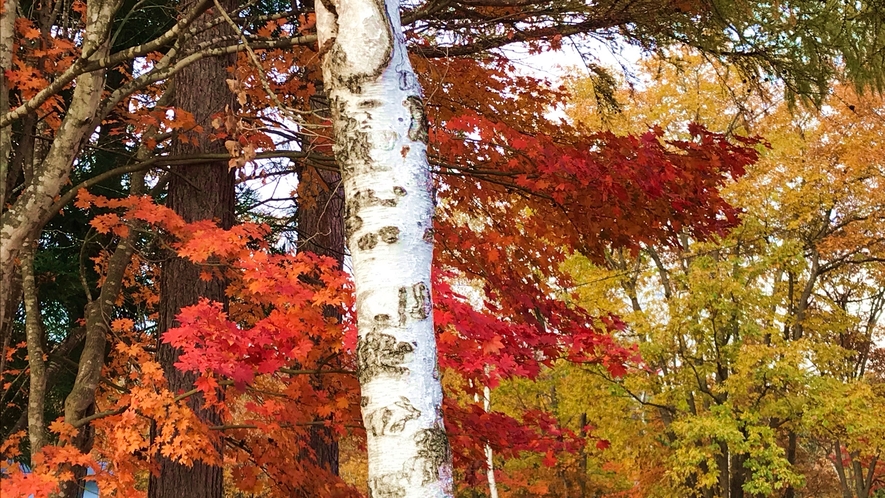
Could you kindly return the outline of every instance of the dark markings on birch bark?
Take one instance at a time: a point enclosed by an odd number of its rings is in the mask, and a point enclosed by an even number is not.
[[[396,67],[399,74],[398,82],[400,90],[411,90],[417,86],[417,79],[413,71],[409,70],[405,70],[399,69],[402,67],[402,63]]]
[[[356,216],[347,216],[345,220],[345,232],[348,237],[352,235],[357,231],[363,226],[363,221],[360,217]]]
[[[422,478],[422,485],[426,485],[439,479],[439,470],[442,465],[451,460],[451,451],[445,431],[440,428],[423,429],[417,433],[415,437],[415,441],[418,446],[418,456],[421,460],[417,462],[420,466],[420,470]]]
[[[360,383],[365,383],[378,375],[386,373],[391,375],[400,376],[408,372],[408,368],[401,366],[409,361],[414,350],[414,346],[407,342],[398,341],[394,336],[373,330],[358,340],[357,348],[358,362],[358,376]]]
[[[395,243],[398,239],[400,232],[399,228],[392,226],[387,226],[379,230],[378,234],[380,239],[384,242],[390,244]]]
[[[337,2],[329,0],[323,1],[321,0],[323,5],[336,19],[336,21],[338,17],[337,6]]]
[[[374,233],[368,233],[363,235],[358,239],[357,244],[360,250],[371,250],[377,245],[378,239],[377,235]]]
[[[407,398],[401,396],[399,401],[388,407],[383,407],[373,411],[367,416],[365,425],[368,431],[374,436],[382,436],[388,434],[394,434],[403,432],[408,421],[417,419],[421,416],[421,411],[414,407]]]
[[[410,312],[411,316],[419,320],[425,320],[429,315],[431,307],[431,301],[429,289],[422,281],[412,286],[412,295],[414,299],[414,304]]]
[[[428,143],[428,125],[424,106],[422,100],[416,96],[409,96],[403,104],[408,107],[411,116],[411,120],[408,132],[408,137],[414,141],[419,141],[426,144]]]
[[[434,231],[432,228],[428,228],[424,230],[424,231],[422,239],[426,242],[431,243],[435,242],[434,241]]]
[[[403,472],[387,474],[374,478],[370,479],[369,486],[369,498],[402,498],[406,496],[406,491],[405,484],[408,480],[408,475]]]
[[[371,162],[370,151],[371,150],[369,134],[362,130],[358,120],[350,116],[345,112],[338,108],[341,106],[334,106],[339,117],[336,122],[340,123],[340,129],[335,129],[336,135],[349,137],[346,142],[340,140],[336,141],[333,150],[343,171],[350,173],[353,172],[354,165],[362,163],[367,164]]]
[[[382,106],[382,101],[375,99],[366,99],[368,100],[363,100],[359,102],[358,107],[362,109],[372,109]]]
[[[425,320],[430,314],[432,304],[428,287],[422,282],[418,282],[409,288],[403,287],[399,288],[398,303],[398,311],[400,326],[404,326],[409,317],[419,320]]]
[[[398,313],[400,326],[404,326],[407,320],[408,295],[408,291],[406,287],[401,287],[398,291]]]
[[[336,86],[343,87],[353,94],[362,94],[362,89],[361,84],[365,79],[364,75],[358,74],[359,75],[341,76],[342,71],[334,71]],[[334,42],[327,55],[330,64],[334,67],[343,68],[349,66],[346,51],[337,43]]]
[[[361,396],[360,399],[360,404],[361,408],[364,408],[368,406],[369,400],[368,396]]]
[[[354,212],[361,208],[375,206],[395,207],[398,203],[398,199],[396,197],[390,198],[380,198],[373,189],[365,189],[367,190],[355,192],[349,202],[349,209]],[[398,195],[396,191],[394,187],[394,193]]]

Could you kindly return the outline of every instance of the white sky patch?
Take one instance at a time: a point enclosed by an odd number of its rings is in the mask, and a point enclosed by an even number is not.
[[[571,39],[563,39],[561,50],[532,54],[524,45],[510,45],[499,50],[513,63],[516,70],[514,75],[547,79],[552,86],[564,85],[568,79],[586,77],[591,74],[586,62],[594,63],[609,70],[612,74],[625,80],[632,79],[633,75],[643,54],[640,48],[626,43],[620,43],[613,45],[591,38],[578,41]],[[565,108],[552,106],[546,117],[555,122],[567,119]]]

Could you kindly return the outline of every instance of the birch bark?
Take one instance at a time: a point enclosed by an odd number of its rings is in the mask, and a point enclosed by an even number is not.
[[[442,399],[433,326],[430,284],[433,243],[432,220],[433,209],[432,186],[426,154],[427,132],[420,87],[408,59],[400,24],[399,0],[326,0],[317,4],[318,39],[324,52],[323,71],[332,111],[336,158],[341,168],[345,197],[347,239],[352,258],[356,291],[359,334],[357,349],[363,420],[367,432],[369,492],[375,498],[452,497],[451,456],[442,418]]]

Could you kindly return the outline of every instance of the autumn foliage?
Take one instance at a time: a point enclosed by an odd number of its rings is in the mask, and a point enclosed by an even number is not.
[[[335,169],[328,121],[317,86],[321,48],[306,42],[279,48],[262,40],[313,36],[313,13],[255,21],[256,48],[240,52],[227,82],[239,105],[214,114],[211,129],[198,126],[190,113],[158,103],[168,89],[164,79],[141,82],[138,75],[162,64],[164,53],[151,49],[114,77],[117,90],[131,84],[133,93],[121,96],[109,84],[99,136],[76,162],[77,181],[56,199],[49,222],[81,224],[72,240],[98,240],[75,257],[86,293],[104,287],[114,251],[125,239],[139,248],[127,262],[107,325],[107,349],[93,413],[71,425],[56,406],[46,412],[60,416],[48,424],[50,444],[31,454],[24,429],[2,434],[0,478],[5,496],[48,496],[86,467],[103,495],[142,496],[158,455],[189,465],[198,460],[225,468],[231,490],[263,496],[363,496],[359,454],[365,433],[359,411],[353,293],[348,273],[333,260],[291,247],[312,234],[297,234],[288,215],[260,210],[259,185],[297,170],[305,184],[320,169]],[[598,430],[596,422],[565,420],[555,406],[524,406],[485,410],[479,400],[485,388],[507,390],[524,383],[545,382],[559,370],[591,368],[615,385],[626,377],[659,371],[662,366],[643,359],[625,310],[591,303],[579,291],[576,257],[596,269],[612,266],[614,254],[637,260],[649,246],[679,254],[691,246],[724,240],[741,222],[742,206],[722,191],[749,172],[769,143],[691,121],[679,137],[653,122],[621,132],[592,128],[589,123],[551,117],[552,110],[565,108],[572,97],[564,87],[541,78],[521,75],[503,55],[451,56],[443,64],[420,56],[426,40],[411,32],[415,65],[426,89],[430,155],[437,197],[433,299],[441,373],[446,390],[445,417],[460,490],[466,493],[486,487],[486,451],[502,462],[530,462],[527,467],[500,465],[496,475],[509,496],[539,496],[555,492],[563,474],[587,472],[587,459],[610,451],[615,437]],[[206,159],[173,156],[173,143],[196,143],[200,136],[222,143],[243,187],[238,224],[226,231],[212,221],[187,222],[164,204],[163,185],[176,166]],[[55,83],[79,55],[75,36],[39,28],[33,19],[18,18],[12,67],[5,72],[14,108]],[[158,338],[155,332],[162,261],[175,255],[201,267],[201,279],[225,281],[229,305],[205,300],[179,311],[177,326]],[[6,344],[0,374],[4,403],[27,415],[22,378],[29,374],[24,342]],[[70,80],[30,112],[35,136],[48,140],[59,132]],[[343,475],[313,463],[310,427],[326,426],[347,451]],[[170,392],[156,353],[159,340],[182,350],[175,367],[195,375],[193,391]],[[645,462],[641,455],[606,462],[605,471],[648,485],[664,473],[659,467],[644,475],[623,462]],[[116,147],[126,159],[123,170],[138,159],[140,166],[91,181],[116,167],[100,154]],[[534,51],[562,46],[562,36],[540,34],[527,45]],[[186,403],[197,398],[223,422],[208,425]],[[85,326],[82,302],[80,306],[64,329]],[[88,432],[94,443],[86,454],[74,442]],[[72,3],[71,18],[85,16],[85,3]],[[150,172],[137,188],[130,183],[137,170]],[[47,288],[55,277],[46,267],[38,280]],[[43,238],[38,254],[62,244]],[[871,467],[871,455],[860,455],[850,462]],[[295,207],[313,206],[304,189]],[[849,246],[861,229],[837,242]],[[3,430],[16,428],[15,421],[1,420]],[[55,347],[63,341],[51,333],[46,339]],[[317,183],[310,188],[337,190]]]

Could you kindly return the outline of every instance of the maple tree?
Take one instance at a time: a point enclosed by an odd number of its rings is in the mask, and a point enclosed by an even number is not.
[[[353,357],[358,348],[345,276],[329,260],[276,254],[277,233],[245,223],[223,231],[198,217],[226,217],[212,213],[185,220],[142,194],[147,193],[177,209],[174,188],[216,176],[188,173],[184,165],[220,162],[238,168],[240,177],[268,177],[292,169],[287,163],[256,166],[255,158],[289,158],[302,170],[298,209],[316,201],[318,171],[334,173],[327,118],[310,105],[329,46],[317,43],[311,4],[284,11],[200,1],[130,37],[118,36],[130,13],[109,1],[23,7],[5,0],[2,13],[3,100],[0,104],[3,309],[1,314],[5,391],[29,402],[6,416],[27,421],[32,474],[4,466],[9,484],[22,493],[44,494],[60,483],[74,483],[91,467],[103,493],[143,493],[157,455],[181,466],[226,464],[232,485],[246,491],[317,496],[356,494],[355,490],[333,476],[309,441],[360,433],[354,371],[370,364]],[[559,46],[564,38],[624,26],[628,34],[650,46],[675,39],[720,51],[726,43],[738,59],[785,77],[791,89],[810,95],[829,84],[815,57],[790,58],[774,49],[758,57],[753,49],[764,37],[739,43],[695,31],[699,17],[723,28],[738,20],[743,12],[707,10],[691,2],[655,4],[638,2],[624,8],[542,3],[532,5],[429,4],[405,10],[407,44],[414,53],[447,58],[444,65],[413,58],[428,94],[423,113],[416,101],[407,99],[413,159],[426,139],[437,175],[438,219],[426,236],[441,244],[432,286],[427,262],[422,301],[434,287],[434,318],[444,376],[453,377],[445,408],[459,487],[481,482],[485,447],[508,460],[526,451],[544,455],[543,465],[554,465],[557,455],[580,451],[586,431],[560,428],[549,414],[537,411],[507,415],[484,411],[471,395],[510,377],[535,377],[561,357],[576,363],[599,363],[613,375],[623,376],[636,351],[619,346],[609,333],[624,327],[618,318],[581,309],[560,292],[571,280],[559,267],[574,250],[600,262],[611,249],[670,241],[683,231],[700,240],[734,225],[736,212],[717,192],[728,178],[739,176],[756,155],[750,146],[694,126],[690,139],[666,141],[658,129],[632,136],[594,133],[546,118],[550,106],[565,101],[566,93],[537,78],[515,76],[509,60],[488,50],[519,41],[538,51]],[[97,269],[80,271],[85,293],[98,292],[92,303],[67,312],[58,338],[43,333],[38,307],[53,301],[39,295],[39,281],[51,275],[37,261],[53,245],[39,233],[60,212],[85,219],[94,208],[90,224],[107,248],[90,247]],[[167,323],[180,305],[158,311],[157,284],[171,275],[155,263],[165,253],[197,265],[181,286],[219,285],[226,279],[230,308],[203,301],[181,311],[179,325],[162,337],[183,350],[176,367],[194,373],[194,388],[175,384],[162,343],[154,350],[157,320]],[[204,58],[239,53],[226,82],[238,105],[209,117],[170,95],[169,77],[186,79],[186,67]],[[59,395],[73,400],[62,421],[39,420],[51,397],[39,394],[61,366],[80,359],[72,389]],[[415,414],[401,402],[364,414],[363,426],[377,433],[398,432]],[[81,193],[123,173],[126,180],[111,184],[122,197]],[[348,201],[381,206],[390,198],[367,190]],[[301,242],[328,228],[300,217]],[[206,423],[193,411],[199,396],[220,417]],[[818,21],[816,15],[767,20],[806,28]],[[209,133],[227,149],[190,151],[187,144],[205,144]],[[850,28],[870,34],[868,11],[862,8]],[[480,289],[481,305],[455,287],[464,280]],[[231,28],[225,35],[202,40],[208,26]],[[5,436],[4,451],[17,452],[16,429]],[[91,151],[116,149],[120,166]],[[12,317],[20,299],[25,303],[25,322]],[[876,71],[856,75],[859,82],[877,83]],[[67,190],[64,182],[73,170],[83,179]],[[279,113],[298,124],[294,131],[280,125]],[[88,361],[78,349],[85,337],[93,358]],[[82,333],[67,333],[77,318],[83,318]],[[339,122],[336,140],[353,131]],[[831,37],[837,50],[852,38]],[[421,123],[425,114],[432,124],[425,138]],[[444,464],[438,450],[426,459]],[[445,446],[436,431],[432,446]],[[155,166],[165,173],[141,174]],[[179,7],[157,2],[157,10]],[[405,422],[388,425],[394,415]]]

